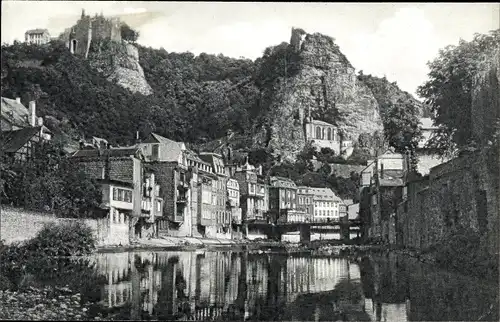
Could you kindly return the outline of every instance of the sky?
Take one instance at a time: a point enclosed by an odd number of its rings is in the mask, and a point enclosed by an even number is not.
[[[389,81],[396,81],[400,88],[416,96],[416,88],[427,80],[428,69],[426,63],[436,57],[440,49],[448,45],[456,45],[460,39],[471,40],[475,33],[483,33],[500,28],[500,3],[337,3],[281,3],[165,2],[88,1],[3,1],[2,2],[1,43],[12,43],[15,39],[23,41],[26,29],[47,28],[54,37],[77,21],[83,8],[89,14],[101,13],[112,16],[119,16],[140,32],[139,44],[156,48],[163,48],[169,52],[183,52],[219,54],[237,58],[242,57],[253,59],[260,57],[266,47],[289,41],[292,27],[299,27],[310,33],[319,32],[332,37],[357,71],[381,77],[386,76]]]

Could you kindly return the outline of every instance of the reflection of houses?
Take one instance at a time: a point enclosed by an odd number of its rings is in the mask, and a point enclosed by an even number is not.
[[[117,307],[125,305],[132,297],[132,287],[130,279],[129,263],[131,255],[127,253],[105,254],[107,253],[98,253],[94,255],[96,258],[96,265],[97,272],[105,277],[107,282],[102,290],[102,297],[107,307]]]
[[[209,320],[224,315],[240,321],[244,311],[246,316],[252,316],[258,319],[265,304],[272,300],[276,305],[293,302],[302,294],[327,292],[338,289],[340,284],[346,281],[355,281],[360,279],[359,267],[343,259],[291,257],[285,258],[271,258],[265,255],[237,255],[230,252],[160,252],[154,253],[143,252],[139,253],[111,253],[94,255],[98,272],[106,277],[106,282],[103,288],[103,296],[106,306],[113,307],[123,306],[126,302],[130,303],[132,317],[139,318],[141,311],[161,320]],[[351,304],[339,301],[339,305],[347,307]]]
[[[2,149],[6,155],[11,157],[13,161],[23,161],[31,157],[34,153],[34,149],[40,142],[51,140],[51,132],[43,124],[43,118],[36,116],[36,106],[34,101],[29,102],[29,108],[26,108],[21,102],[19,97],[14,100],[2,97],[1,100],[1,113]]]

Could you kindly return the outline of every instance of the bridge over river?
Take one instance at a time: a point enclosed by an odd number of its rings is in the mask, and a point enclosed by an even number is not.
[[[349,240],[351,233],[356,233],[357,237],[361,237],[362,227],[362,223],[359,218],[349,219],[346,217],[336,219],[299,222],[290,221],[284,222],[269,223],[264,221],[248,221],[244,224],[247,234],[249,230],[256,229],[262,230],[267,237],[271,239],[277,239],[281,240],[282,235],[292,232],[300,232],[300,242],[306,242],[311,241],[311,232],[335,232],[340,234],[342,240]]]

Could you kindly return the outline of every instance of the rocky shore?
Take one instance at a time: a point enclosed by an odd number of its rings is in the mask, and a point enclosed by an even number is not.
[[[99,320],[104,318],[97,313],[92,316],[90,312],[93,311],[90,303],[83,303],[80,293],[73,293],[70,289],[63,289],[46,287],[42,289],[30,287],[26,289],[15,291],[6,290],[0,291],[0,320],[76,320]]]

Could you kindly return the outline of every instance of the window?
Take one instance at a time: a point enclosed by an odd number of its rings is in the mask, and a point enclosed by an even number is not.
[[[316,137],[317,139],[321,139],[321,133],[322,135],[321,130],[321,129],[318,125],[316,128]]]
[[[113,188],[113,200],[118,201],[126,202],[131,203],[132,201],[132,191],[130,190],[123,189],[117,188]]]
[[[160,145],[156,144],[152,146],[152,159],[157,160],[159,155],[159,146]]]
[[[332,140],[332,132],[331,128],[328,128],[327,133],[327,138],[328,140]]]
[[[157,212],[160,212],[161,210],[161,201],[159,200],[157,200]]]
[[[71,39],[70,47],[70,51],[72,54],[76,52],[77,46],[77,40],[73,39],[72,41]]]

